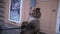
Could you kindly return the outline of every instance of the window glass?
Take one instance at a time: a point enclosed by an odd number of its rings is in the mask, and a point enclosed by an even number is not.
[[[30,10],[31,8],[36,6],[36,0],[30,0]]]

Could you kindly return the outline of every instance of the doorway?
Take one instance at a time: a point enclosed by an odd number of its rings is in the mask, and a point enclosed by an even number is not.
[[[59,0],[58,7],[57,19],[56,24],[56,33],[60,33],[60,0]]]

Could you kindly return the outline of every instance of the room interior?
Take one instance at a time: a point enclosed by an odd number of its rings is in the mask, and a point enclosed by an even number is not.
[[[0,25],[1,25],[3,29],[12,28],[16,28],[21,27],[22,22],[28,21],[30,17],[29,14],[31,10],[30,11],[31,7],[40,8],[41,16],[39,20],[40,22],[40,32],[42,32],[48,34],[60,34],[59,29],[59,15],[60,11],[59,13],[60,9],[59,11],[60,7],[59,9],[60,5],[60,1],[58,0],[21,0],[21,5],[20,18],[21,16],[20,20],[22,20],[18,23],[19,22],[10,21],[9,19],[9,15],[10,13],[9,12],[10,8],[9,10],[10,6],[9,8],[10,4],[10,1],[12,0],[0,0]],[[3,34],[20,34],[21,29],[15,29],[13,30],[5,30],[1,31],[2,33]]]

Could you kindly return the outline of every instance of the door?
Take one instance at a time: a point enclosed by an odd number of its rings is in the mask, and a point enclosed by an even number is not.
[[[40,9],[41,13],[40,24],[40,31],[43,32],[47,33],[48,34],[55,34],[55,32],[56,24],[55,26],[56,23],[57,11],[58,0],[37,0],[36,8],[37,7],[42,8]]]

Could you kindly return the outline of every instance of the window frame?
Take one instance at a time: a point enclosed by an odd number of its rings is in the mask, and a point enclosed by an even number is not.
[[[20,12],[19,21],[14,20],[10,19],[10,15],[11,13],[10,12],[11,8],[10,10],[11,6],[11,0],[9,0],[9,10],[8,19],[9,21],[18,23],[22,22],[22,8],[23,0],[21,0],[20,5]],[[13,18],[14,18],[14,17],[13,16]]]

